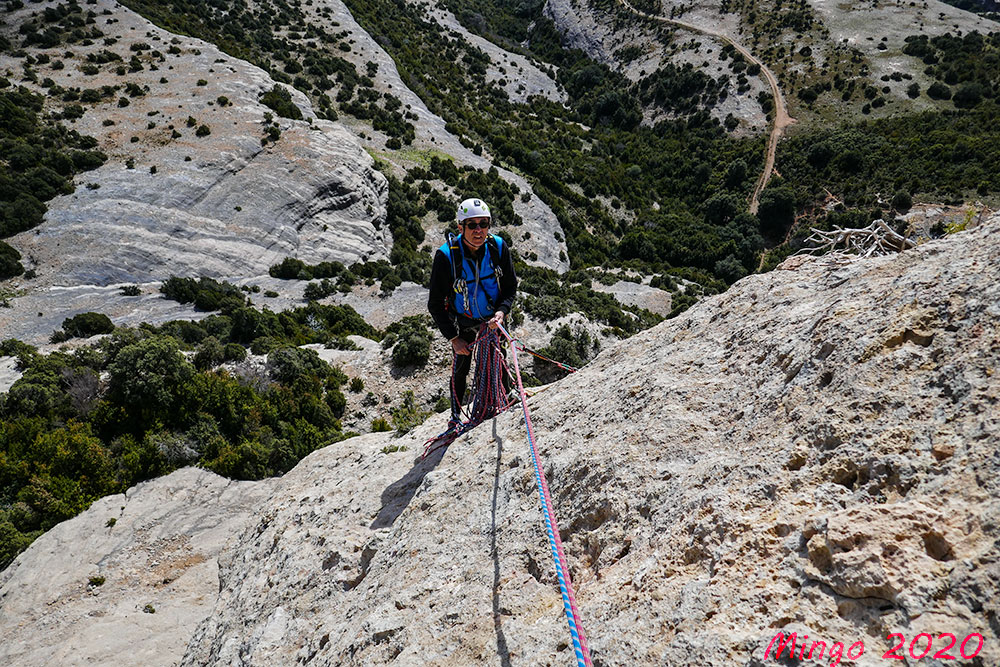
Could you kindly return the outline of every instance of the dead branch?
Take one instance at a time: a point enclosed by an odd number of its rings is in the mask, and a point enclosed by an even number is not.
[[[865,228],[854,229],[837,227],[829,231],[812,228],[811,235],[806,239],[805,244],[816,244],[811,247],[802,248],[799,253],[807,252],[811,253],[834,252],[850,253],[863,257],[870,257],[898,253],[916,246],[914,242],[896,232],[882,219],[877,219]]]

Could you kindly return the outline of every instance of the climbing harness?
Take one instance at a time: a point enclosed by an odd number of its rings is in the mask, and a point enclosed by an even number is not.
[[[514,375],[517,380],[517,386],[522,404],[531,455],[548,537],[563,601],[564,610],[572,639],[577,660],[578,667],[593,667],[575,598],[569,573],[547,484],[541,465],[534,438],[532,425],[520,373],[515,340],[501,325],[497,327],[513,348]]]
[[[503,377],[511,378],[512,374],[500,349],[499,335],[486,324],[482,324],[472,345],[476,360],[476,368],[473,387],[473,405],[471,410],[463,416],[467,419],[457,424],[450,424],[449,429],[426,441],[423,457],[440,448],[449,445],[460,436],[484,421],[509,409],[512,403],[506,400],[506,392]],[[577,372],[578,369],[547,357],[527,347],[518,339],[510,339],[513,347],[537,357],[571,373]],[[461,407],[462,397],[455,396],[454,371],[450,388],[455,403]],[[453,365],[456,357],[453,353]]]

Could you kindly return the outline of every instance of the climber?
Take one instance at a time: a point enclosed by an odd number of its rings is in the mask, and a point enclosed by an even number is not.
[[[471,198],[460,203],[457,213],[459,236],[447,234],[447,240],[436,252],[431,273],[428,309],[443,336],[451,342],[453,361],[449,391],[451,398],[451,416],[448,427],[452,430],[461,423],[461,408],[471,363],[471,350],[480,326],[487,322],[490,328],[503,324],[511,309],[516,294],[517,282],[509,246],[499,237],[488,233],[492,218],[488,204],[479,199]]]

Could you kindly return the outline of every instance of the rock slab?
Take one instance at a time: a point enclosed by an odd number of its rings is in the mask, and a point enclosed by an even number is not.
[[[896,632],[908,643],[925,632],[940,650],[949,632],[972,654],[978,634],[985,641],[976,658],[953,663],[986,666],[1000,663],[1000,481],[1000,375],[1000,218],[890,258],[795,257],[770,274],[750,276],[685,313],[606,350],[583,370],[539,391],[528,401],[595,665],[778,665],[766,648],[778,633],[854,648],[855,666],[884,665]],[[406,435],[371,434],[319,449],[270,486],[248,520],[226,529],[234,538],[218,557],[218,586],[203,585],[196,619],[155,640],[181,665],[569,665],[573,660],[519,414],[511,410],[423,460],[422,443],[442,428],[434,419]],[[29,549],[2,578],[3,632],[20,664],[48,664],[61,646],[30,654],[28,644],[54,617],[37,611],[75,580],[77,600],[84,598],[84,576],[45,569],[64,548],[59,526]],[[73,539],[91,541],[117,500],[68,522],[91,527]],[[133,610],[151,591],[137,575],[121,593]],[[23,601],[12,593],[52,578],[56,589]],[[74,610],[78,634],[103,622]],[[834,659],[826,654],[798,663],[828,666]],[[78,608],[108,614],[115,605]],[[150,526],[166,520],[151,507]],[[136,544],[156,545],[156,532]]]
[[[274,482],[234,482],[200,469],[187,468],[130,489],[127,494],[108,496],[94,503],[88,511],[53,528],[30,546],[0,576],[0,663],[7,665],[75,665],[88,664],[144,667],[176,664],[195,628],[213,609],[218,589],[218,556],[227,539],[239,530]]]

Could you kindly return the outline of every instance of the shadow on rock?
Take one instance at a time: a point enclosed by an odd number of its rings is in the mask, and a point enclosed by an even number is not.
[[[493,435],[497,445],[497,451],[492,502],[491,523],[491,545],[490,549],[494,564],[493,595],[493,609],[494,623],[497,640],[497,651],[500,658],[502,667],[511,667],[510,654],[505,635],[502,628],[501,617],[502,613],[499,596],[500,582],[500,561],[497,549],[497,503],[500,480],[500,471],[503,446],[503,442],[497,430],[495,418],[493,424]]]
[[[387,487],[381,494],[382,507],[370,527],[372,530],[391,526],[410,502],[426,475],[436,467],[449,447],[441,447],[422,459],[418,457],[414,463],[413,467],[401,478]]]

